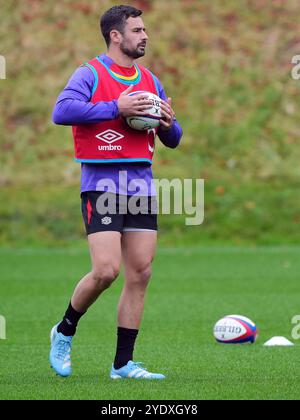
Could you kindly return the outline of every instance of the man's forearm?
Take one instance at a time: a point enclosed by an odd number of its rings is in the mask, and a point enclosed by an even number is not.
[[[177,121],[176,120],[170,130],[164,130],[160,128],[158,131],[158,135],[162,143],[167,147],[171,148],[175,148],[179,145],[183,132],[181,127]]]
[[[118,118],[119,114],[117,100],[109,102],[99,102],[95,104],[74,99],[68,98],[64,98],[56,103],[53,113],[53,121],[55,124],[66,125],[72,125],[93,124]]]

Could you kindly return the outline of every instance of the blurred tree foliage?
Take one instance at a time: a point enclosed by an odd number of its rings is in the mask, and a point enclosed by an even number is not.
[[[181,146],[175,151],[158,146],[154,168],[155,177],[204,178],[206,182],[206,222],[200,227],[186,227],[179,216],[161,217],[162,243],[199,243],[214,241],[237,243],[298,243],[300,218],[299,183],[300,176],[299,119],[299,83],[291,78],[292,56],[300,53],[300,4],[298,0],[140,0],[129,3],[144,10],[143,16],[150,38],[147,55],[142,62],[161,78],[168,95],[172,96],[177,116],[185,131]],[[56,127],[51,120],[51,113],[57,96],[77,66],[106,49],[99,32],[99,17],[106,9],[121,2],[101,0],[66,0],[54,1],[32,0],[1,0],[0,53],[7,59],[7,80],[0,80],[1,98],[0,129],[1,161],[0,240],[2,244],[14,243],[63,243],[83,237],[83,228],[80,215],[79,192],[80,168],[73,160],[73,147],[70,127]]]

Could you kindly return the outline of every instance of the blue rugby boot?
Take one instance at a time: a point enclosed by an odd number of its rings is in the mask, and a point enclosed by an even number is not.
[[[52,328],[50,336],[51,344],[50,356],[49,357],[51,367],[52,367],[57,374],[63,377],[67,377],[71,375],[72,372],[71,367],[71,357],[72,336],[65,336],[61,333],[57,332],[57,328],[58,324]]]
[[[113,364],[110,374],[110,378],[113,379],[119,379],[123,378],[132,379],[141,379],[150,380],[161,379],[165,379],[165,376],[162,374],[153,373],[149,372],[144,368],[142,368],[142,364],[141,362],[137,362],[129,361],[126,365],[119,369],[115,369]]]

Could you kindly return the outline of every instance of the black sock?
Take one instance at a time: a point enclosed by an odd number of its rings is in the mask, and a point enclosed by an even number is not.
[[[84,313],[77,312],[72,306],[71,303],[70,303],[68,308],[63,318],[62,322],[58,325],[57,330],[59,332],[66,336],[71,336],[75,335],[77,325],[80,319],[84,314]]]
[[[117,349],[115,358],[114,363],[114,368],[119,369],[127,364],[131,360],[133,359],[133,354],[135,341],[139,330],[134,329],[130,329],[118,327],[118,332]]]

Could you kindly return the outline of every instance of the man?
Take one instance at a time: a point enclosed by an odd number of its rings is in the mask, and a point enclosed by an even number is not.
[[[50,364],[57,374],[65,377],[71,375],[71,344],[79,320],[102,293],[117,278],[122,260],[125,271],[125,282],[118,306],[118,323],[116,355],[110,373],[112,379],[125,378],[164,379],[164,375],[149,372],[138,363],[133,362],[134,346],[141,322],[146,290],[151,274],[151,264],[155,253],[157,237],[157,214],[150,209],[155,193],[151,187],[152,181],[151,165],[154,148],[154,138],[156,133],[164,145],[173,149],[179,144],[182,132],[171,106],[171,98],[167,98],[160,82],[150,71],[136,64],[135,60],[144,55],[148,38],[141,16],[142,11],[129,6],[114,6],[101,17],[100,27],[108,48],[107,53],[99,56],[77,69],[58,98],[53,114],[53,120],[56,124],[73,125],[76,159],[82,166],[81,192],[83,216],[86,228],[92,264],[92,269],[77,285],[62,321],[52,328],[51,339]],[[126,123],[124,117],[142,115],[153,105],[145,93],[129,94],[137,91],[149,91],[158,95],[162,98],[160,127],[156,130],[140,131],[130,128]],[[149,187],[146,192],[140,191],[140,196],[146,196],[148,207],[146,212],[122,214],[119,203],[121,196],[128,200],[133,193],[128,187],[140,178]],[[99,212],[99,201],[104,193],[111,193],[116,199],[118,211],[107,214]],[[120,174],[126,174],[126,188],[121,185]],[[113,181],[115,189],[108,183],[104,189],[103,179]],[[118,147],[102,147],[98,144],[111,145],[118,144]]]

